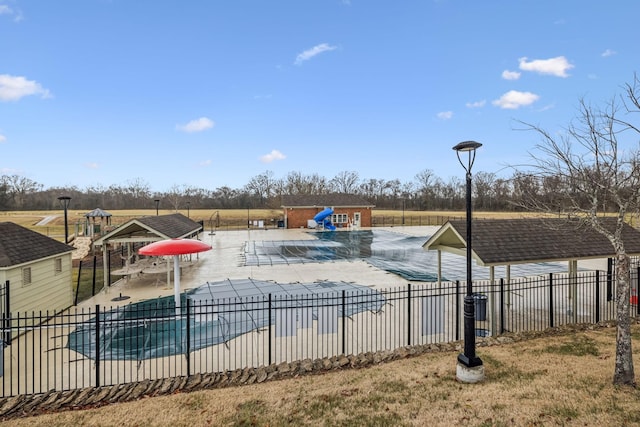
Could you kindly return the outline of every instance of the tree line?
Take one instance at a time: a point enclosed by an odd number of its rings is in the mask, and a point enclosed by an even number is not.
[[[59,196],[71,197],[71,209],[90,210],[99,207],[106,210],[137,209],[155,209],[157,199],[160,209],[210,209],[279,208],[281,195],[327,194],[338,193],[359,195],[381,209],[430,210],[464,210],[466,189],[463,177],[451,177],[445,180],[428,168],[416,174],[413,180],[406,182],[395,179],[390,180],[360,177],[356,171],[344,171],[331,178],[298,172],[290,172],[283,178],[277,178],[270,170],[249,179],[248,183],[240,188],[220,187],[213,189],[184,185],[175,185],[165,192],[151,191],[151,184],[139,178],[106,187],[97,185],[80,188],[76,186],[60,187],[49,187],[20,175],[0,175],[0,211],[23,210],[54,210],[60,208]],[[473,175],[474,209],[492,211],[519,210],[521,196],[534,194],[545,198],[554,199],[564,192],[560,180],[541,183],[526,173],[516,172],[509,178],[499,177],[493,173],[479,171]]]

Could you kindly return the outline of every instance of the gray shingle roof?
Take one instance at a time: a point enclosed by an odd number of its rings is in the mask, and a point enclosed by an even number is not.
[[[334,193],[336,194],[314,195],[282,195],[281,205],[283,208],[290,207],[372,207],[376,206],[359,196],[350,194],[342,194]]]
[[[565,219],[500,219],[492,220],[474,219],[472,226],[473,239],[472,246],[474,257],[483,265],[498,265],[579,259],[613,257],[615,252],[611,243],[607,238],[588,225]],[[458,250],[466,247],[466,220],[451,220],[427,241],[424,246],[427,250],[442,245]],[[627,255],[640,255],[640,232],[625,223],[622,235]],[[615,218],[607,218],[602,222],[610,231],[615,228]]]
[[[194,221],[179,213],[157,216],[152,216],[140,218],[138,221],[163,234],[170,238],[179,238],[190,234],[200,230],[201,226],[202,225]]]
[[[39,259],[74,251],[73,247],[41,234],[11,222],[0,222],[0,268],[4,268],[31,262]]]
[[[84,216],[88,218],[90,217],[94,217],[94,218],[98,217],[103,218],[112,216],[112,214],[99,208],[97,208],[85,214]]]
[[[122,225],[93,242],[95,246],[99,246],[115,238],[122,239],[134,239],[152,241],[163,239],[190,237],[198,232],[202,227],[200,223],[194,221],[179,213],[165,215],[151,216],[133,219]]]

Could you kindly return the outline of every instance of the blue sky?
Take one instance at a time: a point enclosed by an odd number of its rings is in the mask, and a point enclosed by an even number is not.
[[[184,185],[212,189],[223,186],[241,188],[252,177],[271,170],[278,179],[293,171],[332,178],[341,171],[357,171],[360,177],[411,182],[417,173],[428,168],[444,180],[464,174],[451,147],[465,139],[482,142],[473,170],[512,175],[507,166],[523,163],[538,139],[536,133],[517,131],[518,120],[535,124],[554,132],[577,116],[581,97],[599,105],[609,101],[640,71],[640,45],[635,34],[640,1],[587,2],[574,0],[405,0],[186,0],[0,0],[0,175],[22,175],[48,187],[121,185],[140,178],[157,192]]]

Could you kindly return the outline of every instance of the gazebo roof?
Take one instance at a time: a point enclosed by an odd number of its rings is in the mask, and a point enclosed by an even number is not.
[[[89,218],[91,217],[95,218],[98,217],[102,218],[106,217],[110,217],[113,215],[112,214],[99,208],[97,208],[85,214],[85,217]]]
[[[100,246],[106,243],[119,242],[152,242],[160,240],[191,237],[197,235],[202,228],[201,224],[190,219],[179,213],[174,214],[144,217],[131,220],[93,242],[95,246]]]
[[[610,241],[592,227],[577,220],[530,218],[526,219],[474,219],[472,226],[472,255],[478,265],[489,266],[585,259],[607,258],[615,256],[615,251]],[[422,247],[426,250],[436,249],[461,255],[466,255],[466,220],[450,220],[439,229]],[[628,255],[640,255],[640,232],[627,224],[623,225],[622,238]],[[603,218],[602,223],[609,231],[615,228],[615,218]]]

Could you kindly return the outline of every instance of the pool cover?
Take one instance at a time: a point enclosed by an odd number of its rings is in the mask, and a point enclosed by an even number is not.
[[[422,247],[430,236],[414,236],[383,230],[358,230],[354,231],[334,231],[310,232],[317,238],[313,240],[251,241],[244,244],[244,265],[248,266],[343,261],[361,259],[382,270],[396,274],[410,281],[429,282],[437,282],[437,251],[425,251]],[[443,281],[466,280],[466,264],[465,257],[443,252],[441,256]],[[548,263],[511,265],[511,277],[532,276],[551,272],[566,271],[566,264]],[[489,279],[489,267],[478,266],[473,262],[473,275],[476,280]],[[505,266],[496,267],[496,276],[504,274]]]
[[[186,312],[176,318],[174,297],[167,297],[131,304],[104,312],[82,324],[68,336],[68,348],[95,360],[97,354],[101,360],[142,360],[179,354],[226,342],[245,333],[272,325],[276,327],[276,336],[290,335],[298,327],[310,327],[313,320],[320,321],[329,314],[334,317],[349,316],[366,311],[379,312],[386,301],[384,296],[376,290],[360,285],[343,282],[326,282],[283,284],[273,282],[245,279],[208,283],[181,294],[181,307],[185,310],[189,299],[190,312],[187,320]],[[318,325],[319,332],[331,333],[330,328],[324,328]],[[345,296],[344,314],[342,310],[342,292]],[[190,338],[187,346],[187,325]],[[328,319],[329,325],[335,320]]]

